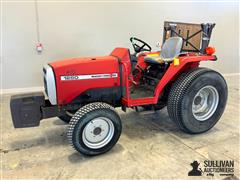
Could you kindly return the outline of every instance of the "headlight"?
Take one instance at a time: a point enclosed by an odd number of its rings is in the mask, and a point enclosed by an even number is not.
[[[57,103],[56,93],[56,89],[55,78],[54,73],[52,69],[49,65],[45,65],[43,69],[44,77],[44,85],[45,91],[52,105],[56,105]]]

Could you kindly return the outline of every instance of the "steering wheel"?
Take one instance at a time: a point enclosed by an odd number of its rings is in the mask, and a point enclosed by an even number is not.
[[[145,42],[135,37],[131,37],[130,40],[133,46],[135,53],[136,54],[142,51],[151,51],[152,48]],[[141,44],[138,43],[140,42]]]

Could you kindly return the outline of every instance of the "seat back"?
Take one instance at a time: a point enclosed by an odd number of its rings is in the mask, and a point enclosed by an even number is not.
[[[183,41],[181,37],[172,37],[168,39],[167,39],[163,45],[162,47],[161,54],[160,53],[161,58],[166,59],[171,59],[172,57],[172,59],[180,54],[182,47]]]

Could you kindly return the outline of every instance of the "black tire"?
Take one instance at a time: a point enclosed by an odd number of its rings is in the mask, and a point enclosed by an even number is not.
[[[119,116],[115,111],[113,107],[108,104],[100,102],[94,102],[96,103],[91,103],[84,106],[78,110],[72,118],[69,124],[69,126],[67,134],[68,139],[70,143],[74,148],[76,150],[81,153],[85,155],[91,156],[98,155],[104,153],[108,151],[115,145],[119,138],[121,134],[122,127],[121,122],[121,120]],[[110,121],[113,126],[112,127],[114,128],[112,137],[111,138],[103,147],[97,148],[93,148],[88,146],[84,141],[83,135],[85,127],[86,127],[86,129],[88,124],[93,123],[92,119],[93,120],[97,118],[103,118],[101,117],[106,118]],[[92,131],[95,131],[96,127],[95,129]]]
[[[58,117],[60,119],[66,123],[68,124],[73,116],[76,112],[77,111],[71,111],[69,112],[65,112],[67,113],[63,115]],[[70,114],[71,114],[71,115],[70,116]]]
[[[204,68],[196,68],[186,73],[181,75],[178,79],[173,85],[171,89],[169,94],[167,107],[169,116],[179,127],[182,130],[187,133],[194,134],[202,133],[207,131],[213,127],[217,123],[224,111],[227,100],[228,91],[226,82],[222,76],[217,72],[210,69]],[[217,102],[215,106],[215,110],[204,120],[200,120],[194,115],[192,107],[194,106],[193,103],[194,98],[199,91],[204,88],[209,88],[215,89],[219,97]]]

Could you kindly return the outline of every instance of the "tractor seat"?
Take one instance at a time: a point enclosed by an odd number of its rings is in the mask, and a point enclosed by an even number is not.
[[[175,57],[178,57],[179,53],[180,54],[182,47],[183,41],[181,37],[172,37],[168,39],[167,39],[163,45],[162,48],[160,55],[151,55],[151,54],[144,57],[144,61],[147,63],[156,64],[160,64],[166,62],[172,62]]]

